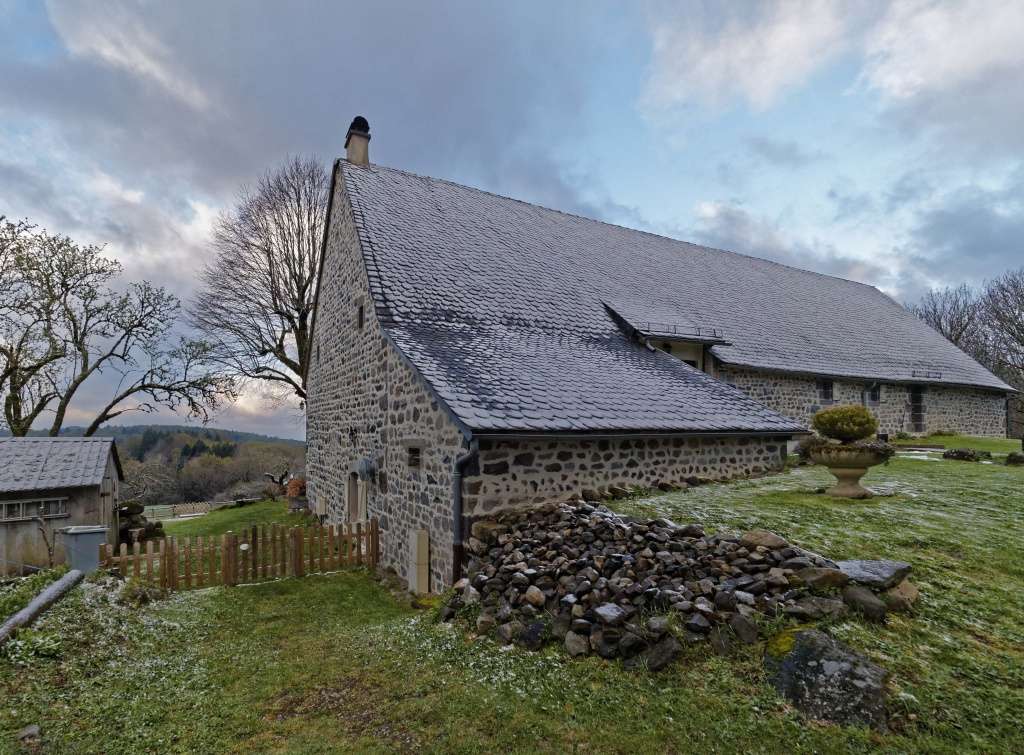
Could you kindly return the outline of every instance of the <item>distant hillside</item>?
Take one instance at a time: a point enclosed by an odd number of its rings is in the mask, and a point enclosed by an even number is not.
[[[304,441],[233,430],[216,428],[173,425],[159,425],[106,426],[94,433],[99,436],[125,440],[142,436],[147,430],[165,433],[178,433],[192,436],[206,440],[219,441],[229,441],[237,443],[253,442],[272,443],[281,443],[299,446],[305,446]],[[87,428],[72,426],[63,428],[61,432],[61,436],[80,437]],[[31,431],[30,436],[46,436],[46,431]],[[0,437],[10,435],[6,429],[0,429]]]

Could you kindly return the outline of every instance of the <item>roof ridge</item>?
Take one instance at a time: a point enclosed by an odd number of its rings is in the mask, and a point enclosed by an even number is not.
[[[343,158],[337,160],[348,167],[371,171],[376,169],[400,174],[419,179],[441,183],[508,201],[577,219],[673,242],[705,250],[746,258],[800,272],[867,287],[884,294],[877,286],[843,277],[786,264],[752,254],[700,244],[660,233],[632,227],[559,209],[513,197],[448,179],[423,174],[399,168],[372,163],[367,166],[357,165]]]

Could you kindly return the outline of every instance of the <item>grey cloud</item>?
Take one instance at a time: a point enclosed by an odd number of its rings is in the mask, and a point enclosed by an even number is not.
[[[842,254],[830,243],[815,240],[810,242],[789,238],[771,221],[756,217],[743,208],[735,205],[719,204],[713,213],[704,215],[692,232],[694,239],[709,246],[752,255],[800,268],[828,274],[873,285],[882,285],[889,280],[892,272],[877,264],[861,260]]]
[[[778,139],[762,136],[755,136],[747,139],[747,144],[752,153],[773,166],[792,169],[799,168],[824,159],[827,155],[824,151],[816,149],[808,149],[794,141]]]
[[[444,4],[372,3],[329,5],[188,2],[127,7],[122,13],[143,16],[147,30],[173,52],[175,62],[212,105],[199,112],[146,79],[92,58],[60,56],[46,62],[4,61],[0,89],[6,108],[61,120],[71,144],[111,165],[107,172],[179,179],[215,195],[229,191],[290,152],[339,153],[349,119],[358,112],[368,117],[374,132],[374,160],[420,172],[467,176],[498,152],[523,158],[539,150],[551,154],[586,128],[579,114],[586,95],[582,81],[604,53],[589,20],[567,9],[547,8],[540,24],[534,9],[460,2]],[[98,9],[81,3],[59,6],[66,29]]]
[[[871,213],[875,210],[875,199],[870,193],[858,191],[850,182],[839,181],[829,189],[826,195],[829,200],[833,203],[835,210],[833,218],[836,222],[855,220]]]
[[[979,283],[1014,268],[1024,266],[1024,166],[1002,186],[994,189],[977,186],[968,186],[952,193],[938,203],[917,212],[909,241],[904,250],[907,256],[909,276],[920,275],[946,284]]]
[[[914,205],[934,194],[935,188],[931,180],[923,170],[912,170],[901,175],[889,188],[885,195],[887,211],[893,212],[904,208],[909,205]]]

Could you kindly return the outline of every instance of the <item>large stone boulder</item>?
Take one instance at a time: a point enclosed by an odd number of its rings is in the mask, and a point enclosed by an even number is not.
[[[885,707],[888,672],[868,659],[818,630],[790,630],[773,639],[765,658],[770,684],[799,710],[811,718],[849,725],[866,725],[881,731],[887,729],[887,715]]]
[[[838,562],[837,566],[853,582],[867,586],[875,590],[885,590],[898,584],[909,575],[912,569],[911,565],[905,562],[886,560],[849,560]]]
[[[884,622],[887,614],[887,605],[872,591],[861,585],[852,584],[844,588],[842,594],[844,602],[853,610],[871,621]]]
[[[740,544],[744,547],[751,549],[759,546],[771,549],[778,549],[787,547],[788,543],[785,539],[778,535],[766,530],[757,529],[743,533],[740,540]]]
[[[901,612],[910,611],[919,598],[919,589],[909,580],[905,579],[899,584],[886,591],[880,596],[890,611]]]

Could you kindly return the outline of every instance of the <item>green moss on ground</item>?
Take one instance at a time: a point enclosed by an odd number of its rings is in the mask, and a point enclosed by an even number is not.
[[[898,446],[937,445],[946,449],[959,448],[970,448],[995,454],[1005,455],[1015,451],[1022,451],[1021,439],[998,438],[949,434],[934,434],[922,438],[890,440],[890,442]]]
[[[61,638],[59,657],[33,659],[28,669],[0,664],[0,751],[22,725],[40,723],[50,752],[392,752],[396,751],[609,752],[1007,752],[1019,746],[1019,723],[1024,717],[1024,565],[1019,537],[1024,525],[1024,468],[899,459],[871,471],[865,481],[892,494],[848,503],[812,493],[829,479],[823,470],[801,467],[778,477],[716,485],[614,504],[626,510],[733,529],[764,527],[833,557],[888,557],[911,561],[923,596],[914,616],[896,616],[883,628],[853,618],[829,625],[829,632],[893,671],[893,731],[885,736],[858,728],[808,724],[767,685],[759,648],[745,648],[726,658],[713,656],[706,647],[687,648],[681,662],[659,675],[625,673],[619,664],[591,658],[575,662],[553,648],[534,654],[519,650],[503,651],[488,639],[473,639],[408,608],[363,571],[185,593],[140,609],[115,608],[79,590],[44,617],[38,631]]]
[[[67,567],[62,566],[52,569],[42,570],[25,577],[13,578],[4,584],[0,584],[0,624],[22,609],[26,607],[31,600],[48,585],[67,572]]]
[[[289,526],[300,526],[309,524],[313,521],[307,513],[289,513],[287,501],[281,500],[266,500],[255,503],[218,509],[202,516],[176,520],[164,520],[164,530],[166,534],[179,537],[203,535],[218,535],[230,531],[238,533],[253,526],[264,526],[277,523]]]

